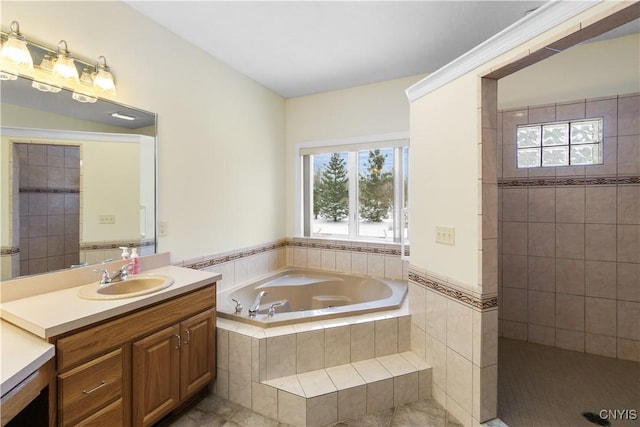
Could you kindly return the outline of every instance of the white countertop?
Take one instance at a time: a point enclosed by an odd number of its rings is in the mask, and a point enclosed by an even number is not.
[[[174,283],[169,287],[154,293],[136,297],[112,300],[91,300],[83,299],[78,296],[79,288],[86,285],[72,287],[14,300],[0,304],[1,372],[1,389],[3,394],[9,391],[55,355],[55,347],[45,339],[79,328],[142,308],[202,287],[219,280],[222,274],[173,266],[165,266],[145,271],[144,274],[164,275],[174,279]]]
[[[55,351],[54,345],[19,328],[4,321],[0,321],[0,373],[1,377],[0,392],[4,394],[12,389],[31,374],[37,370],[45,363],[49,360],[54,357]]]
[[[91,300],[83,299],[78,296],[79,288],[85,285],[60,290],[7,302],[0,305],[0,317],[5,320],[42,338],[48,338],[58,335],[147,306],[204,286],[220,279],[221,275],[217,273],[190,269],[174,266],[166,266],[160,268],[144,271],[144,274],[154,274],[168,276],[174,278],[174,283],[169,287],[154,293],[135,297],[111,300]]]

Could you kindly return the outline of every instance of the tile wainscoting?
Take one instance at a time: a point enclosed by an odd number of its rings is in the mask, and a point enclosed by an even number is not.
[[[411,265],[409,272],[409,301],[411,317],[411,350],[426,361],[433,370],[433,397],[465,426],[474,425],[495,418],[497,413],[497,388],[498,300],[495,294],[479,294],[470,290],[472,286],[465,286],[452,280]]]
[[[353,274],[359,274],[396,279],[408,279],[408,261],[401,259],[400,244],[382,244],[361,242],[307,238],[287,238],[255,246],[182,261],[174,264],[195,269],[212,269],[221,272],[223,277],[217,288],[222,291],[282,268],[289,266],[309,268]]]

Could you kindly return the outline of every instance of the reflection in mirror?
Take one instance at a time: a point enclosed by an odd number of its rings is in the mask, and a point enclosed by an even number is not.
[[[156,196],[155,142],[156,114],[100,99],[94,103],[80,103],[72,99],[71,92],[64,90],[58,93],[41,92],[32,88],[32,81],[25,78],[1,82],[0,183],[0,279],[5,280],[13,277],[48,272],[79,265],[92,264],[120,257],[120,247],[138,248],[142,255],[155,253]]]

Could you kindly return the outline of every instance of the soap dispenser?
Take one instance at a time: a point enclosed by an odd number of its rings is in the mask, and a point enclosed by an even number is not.
[[[118,248],[122,250],[121,257],[124,260],[129,260],[130,258],[130,254],[128,248],[129,247],[120,247]]]
[[[140,261],[138,253],[136,248],[132,248],[130,259],[133,265],[132,266],[131,273],[134,274],[139,274],[140,272]]]

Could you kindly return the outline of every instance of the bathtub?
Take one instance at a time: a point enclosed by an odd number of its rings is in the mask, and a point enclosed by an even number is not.
[[[252,282],[219,293],[217,297],[217,313],[221,317],[265,327],[275,326],[369,313],[400,308],[407,292],[407,282],[403,281],[298,268],[287,268],[275,272]],[[248,311],[261,291],[266,291],[260,302],[257,315],[249,318]],[[236,314],[234,298],[243,306],[241,314]],[[275,312],[272,316],[267,315],[272,304]]]

